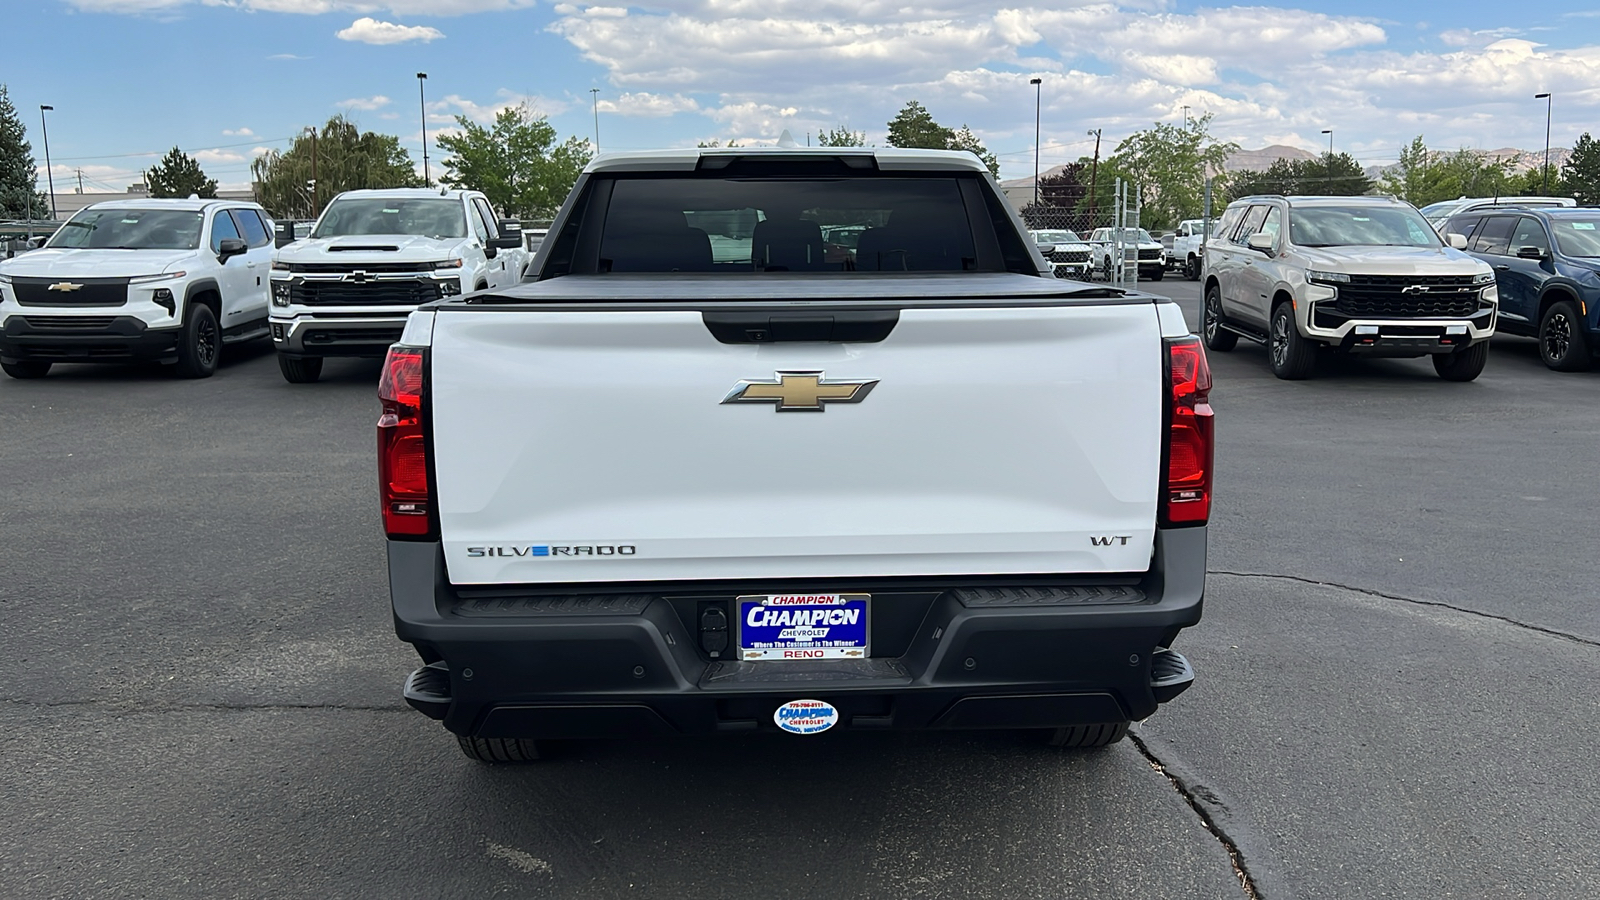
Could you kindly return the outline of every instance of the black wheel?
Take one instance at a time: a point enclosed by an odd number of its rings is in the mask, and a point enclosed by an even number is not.
[[[1110,257],[1107,256],[1102,259],[1101,273],[1103,280],[1109,283],[1112,281],[1112,269]]]
[[[178,348],[177,376],[184,378],[208,378],[216,371],[221,349],[220,330],[215,315],[209,306],[196,302],[189,305]]]
[[[1157,269],[1150,275],[1148,280],[1157,281],[1163,280],[1165,273],[1165,269]]]
[[[1048,733],[1047,744],[1054,747],[1085,749],[1103,747],[1119,742],[1126,736],[1128,729],[1128,722],[1119,722],[1065,727],[1055,729]]]
[[[1208,349],[1220,352],[1231,351],[1237,345],[1238,336],[1234,333],[1221,328],[1222,310],[1219,286],[1213,285],[1207,289],[1202,309],[1202,322],[1201,326],[1203,339]]]
[[[1194,256],[1189,256],[1186,260],[1183,267],[1183,274],[1185,279],[1191,281],[1195,281],[1199,279],[1200,275],[1200,264],[1198,258]]]
[[[1584,326],[1584,321],[1573,302],[1564,300],[1551,305],[1540,321],[1538,334],[1541,357],[1549,368],[1559,371],[1586,371],[1592,366],[1592,358]]]
[[[1438,375],[1445,380],[1461,382],[1469,382],[1477,378],[1484,369],[1488,357],[1489,341],[1483,341],[1449,354],[1435,354],[1431,359]]]
[[[540,758],[537,741],[533,739],[519,738],[474,738],[457,735],[458,745],[465,756],[479,762],[494,764],[512,764],[533,762]]]
[[[28,379],[41,378],[48,374],[53,363],[46,361],[40,361],[24,360],[22,361],[0,363],[0,369],[8,376],[18,379]]]
[[[1285,302],[1279,304],[1274,310],[1271,321],[1269,344],[1269,354],[1272,371],[1278,378],[1286,380],[1301,380],[1307,378],[1311,373],[1317,357],[1316,346],[1310,341],[1299,334],[1294,315],[1292,304]]]
[[[290,383],[314,383],[319,379],[323,364],[323,357],[291,357],[280,353],[277,358],[283,377]]]

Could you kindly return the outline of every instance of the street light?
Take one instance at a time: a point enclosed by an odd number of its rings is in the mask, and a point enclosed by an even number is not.
[[[1042,94],[1042,78],[1034,77],[1028,82],[1036,88],[1036,124],[1035,147],[1035,170],[1033,184],[1034,192],[1033,205],[1037,207],[1039,200],[1039,170],[1040,148],[1040,130]]]
[[[428,156],[426,125],[426,110],[424,84],[428,76],[425,72],[418,72],[416,76],[419,82],[419,101],[421,116],[422,138],[422,148],[424,167],[424,175],[425,185],[431,184]]]
[[[598,155],[600,151],[600,144],[598,120],[598,108],[597,103],[599,88],[591,88],[594,123],[595,143],[595,151]]]
[[[54,110],[52,105],[40,105],[41,117],[41,126],[45,153],[46,157],[47,179],[49,186],[49,190],[51,206],[51,219],[55,220],[57,216],[53,184],[53,175],[49,156],[48,137],[45,112]]]
[[[1329,136],[1329,149],[1328,153],[1330,160],[1330,166],[1333,155],[1333,129],[1325,129],[1321,131],[1321,133]]]
[[[1544,195],[1548,196],[1550,192],[1549,182],[1550,165],[1549,161],[1551,122],[1551,112],[1553,101],[1551,92],[1535,94],[1535,99],[1547,99],[1547,123],[1544,162],[1543,189]]]

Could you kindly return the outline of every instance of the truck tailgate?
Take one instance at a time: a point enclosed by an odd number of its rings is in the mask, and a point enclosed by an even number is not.
[[[877,343],[718,343],[695,310],[614,309],[440,310],[433,328],[430,376],[438,512],[449,580],[468,584],[985,574],[1143,572],[1151,557],[1160,474],[1164,377],[1163,344],[1153,303],[969,308],[905,308],[889,337]],[[861,403],[829,403],[823,412],[778,412],[774,403],[722,403],[742,381],[773,381],[780,371],[822,371],[826,380],[878,380]]]

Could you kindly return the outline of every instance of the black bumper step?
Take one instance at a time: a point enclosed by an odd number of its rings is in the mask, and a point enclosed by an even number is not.
[[[406,680],[403,690],[403,697],[409,705],[431,718],[438,720],[444,719],[452,702],[451,685],[448,665],[441,660],[416,669]]]
[[[1189,661],[1182,655],[1170,649],[1158,648],[1152,656],[1151,675],[1151,688],[1157,702],[1164,703],[1173,699],[1192,685],[1195,679],[1195,673]]]

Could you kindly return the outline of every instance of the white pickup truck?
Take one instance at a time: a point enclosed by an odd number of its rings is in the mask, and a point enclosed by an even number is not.
[[[542,246],[530,282],[429,304],[412,314],[382,371],[378,428],[380,491],[396,632],[423,660],[402,688],[406,701],[453,732],[469,758],[496,763],[537,758],[540,740],[723,732],[995,728],[1036,729],[1059,746],[1110,744],[1194,680],[1173,640],[1200,619],[1211,491],[1212,423],[1206,357],[1175,304],[1161,297],[1055,278],[987,172],[970,153],[919,150],[791,147],[608,154],[588,165]],[[847,252],[824,246],[823,234],[846,225],[863,228]]]
[[[1172,235],[1162,239],[1168,266],[1179,270],[1185,279],[1192,281],[1199,279],[1203,266],[1207,219],[1187,219],[1180,222]]]
[[[272,255],[270,327],[283,377],[293,383],[317,382],[325,357],[380,356],[399,336],[408,314],[422,303],[471,291],[511,286],[522,278],[528,261],[518,220],[497,218],[484,195],[475,191],[423,189],[350,190],[337,195],[323,212],[308,238],[281,245]]]

